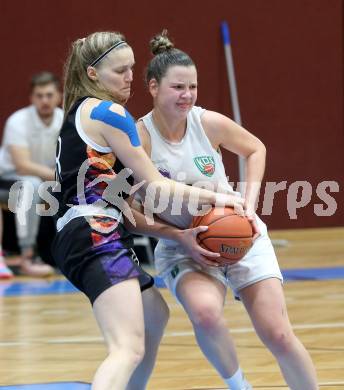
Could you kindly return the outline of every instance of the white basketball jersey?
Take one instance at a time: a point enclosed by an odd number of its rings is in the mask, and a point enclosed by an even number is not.
[[[232,188],[229,184],[224,168],[221,154],[213,148],[203,128],[201,121],[201,117],[205,110],[200,107],[193,107],[187,116],[187,126],[185,134],[183,138],[180,142],[172,142],[164,138],[155,127],[151,112],[141,118],[150,135],[151,141],[151,159],[161,174],[174,180],[199,187],[205,188],[217,192],[233,192]],[[159,215],[167,221],[181,228],[186,228],[190,225],[192,217],[188,209],[188,204],[183,204],[181,209],[179,199],[174,199],[167,209]]]

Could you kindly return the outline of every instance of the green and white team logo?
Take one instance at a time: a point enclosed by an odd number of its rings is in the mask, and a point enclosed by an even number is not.
[[[213,157],[211,156],[200,156],[194,158],[194,161],[197,167],[201,173],[209,177],[210,177],[214,174],[215,170],[215,162]]]

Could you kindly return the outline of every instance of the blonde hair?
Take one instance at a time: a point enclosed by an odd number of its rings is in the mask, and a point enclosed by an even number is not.
[[[85,96],[95,97],[104,100],[116,100],[116,97],[111,94],[97,83],[89,78],[87,74],[87,67],[107,50],[120,41],[125,41],[124,36],[118,32],[96,32],[89,35],[85,38],[79,39],[73,42],[70,52],[64,67],[64,92],[63,107],[66,115],[77,100]],[[130,47],[125,42],[119,48]]]

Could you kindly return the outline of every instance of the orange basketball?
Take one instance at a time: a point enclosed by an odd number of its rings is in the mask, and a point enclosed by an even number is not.
[[[223,265],[232,264],[242,259],[251,247],[253,242],[252,239],[253,234],[251,224],[246,217],[242,217],[236,214],[233,208],[229,207],[216,209],[214,206],[205,216],[194,216],[191,227],[204,226],[208,226],[208,230],[199,234],[197,238],[200,245],[206,249],[221,254],[221,258],[215,260]]]

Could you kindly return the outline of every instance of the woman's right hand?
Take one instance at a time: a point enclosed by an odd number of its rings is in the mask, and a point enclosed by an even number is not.
[[[245,216],[245,212],[244,207],[245,199],[240,196],[231,194],[217,193],[216,196],[216,201],[215,206],[219,207],[223,207],[225,206],[234,208],[235,213],[241,216]]]
[[[191,256],[193,260],[202,265],[204,265],[216,267],[220,265],[216,260],[220,257],[220,254],[209,251],[200,246],[197,240],[197,236],[198,234],[207,230],[209,226],[198,226],[198,227],[182,230],[178,230],[176,237],[176,239],[186,252]]]

